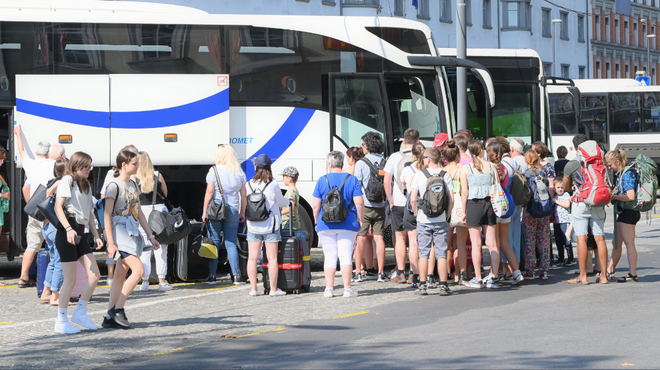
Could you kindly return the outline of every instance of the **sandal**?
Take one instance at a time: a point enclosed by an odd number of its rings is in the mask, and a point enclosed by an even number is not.
[[[602,277],[599,273],[596,278],[596,282],[602,284],[608,284],[609,282],[609,280],[604,277]]]
[[[637,275],[633,275],[630,273],[628,273],[628,275],[624,277],[622,277],[616,280],[619,283],[624,283],[629,281],[633,281],[638,282],[638,277]]]
[[[570,280],[568,280],[569,285],[570,284],[578,284],[589,285],[589,282],[585,280],[586,281],[583,281],[578,277],[575,278]]]
[[[31,287],[34,286],[34,282],[33,282],[30,280],[25,280],[21,278],[19,278],[18,287],[21,288]],[[22,285],[21,283],[22,281]]]
[[[615,280],[615,270],[611,271],[613,272],[606,272],[608,280],[613,281]]]

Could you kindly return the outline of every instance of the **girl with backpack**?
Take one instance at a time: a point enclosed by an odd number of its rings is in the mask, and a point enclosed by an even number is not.
[[[92,159],[88,154],[81,152],[75,152],[67,165],[66,175],[60,180],[57,190],[54,209],[61,226],[56,232],[55,246],[59,252],[64,279],[60,291],[58,312],[54,330],[58,333],[71,334],[81,331],[69,323],[67,312],[70,297],[76,281],[77,262],[81,262],[87,275],[87,282],[84,287],[76,309],[71,318],[71,322],[95,331],[98,327],[91,320],[87,313],[87,305],[96,287],[100,274],[97,264],[88,243],[81,240],[87,224],[98,247],[102,247],[103,243],[99,237],[93,217],[93,202],[90,183],[87,179],[92,168]]]
[[[280,227],[282,223],[280,208],[288,205],[288,199],[283,196],[278,183],[273,181],[271,166],[272,162],[270,157],[263,153],[253,159],[255,167],[255,176],[248,182],[247,191],[246,209],[247,229],[247,238],[249,251],[248,258],[247,271],[251,286],[250,296],[257,296],[257,263],[263,242],[266,248],[266,255],[269,265],[268,271],[270,280],[270,296],[281,296],[287,294],[277,287],[278,273],[278,245],[281,240]]]
[[[548,270],[550,266],[550,254],[551,250],[550,235],[550,216],[554,210],[552,200],[549,194],[549,184],[539,156],[534,150],[528,150],[524,157],[529,169],[524,173],[532,190],[531,198],[524,212],[522,226],[525,244],[525,266],[526,272],[524,279],[535,279],[534,270],[536,266],[535,260],[537,249],[540,258],[539,273],[541,279],[548,280]],[[549,214],[544,216],[534,213],[533,207],[546,208],[545,203],[549,204]],[[545,190],[542,189],[544,184]],[[546,194],[543,195],[544,190]]]
[[[472,157],[472,162],[461,167],[460,175],[461,181],[461,196],[464,213],[462,221],[467,225],[470,238],[472,242],[472,256],[475,273],[475,278],[466,283],[467,287],[481,288],[484,283],[487,288],[499,288],[498,276],[500,257],[496,242],[495,227],[497,220],[490,199],[490,191],[493,181],[499,181],[495,168],[492,164],[482,159],[483,145],[480,140],[472,140],[468,146],[469,152]],[[485,234],[486,238],[486,245],[490,253],[491,271],[485,279],[481,280],[481,249],[482,241],[481,226],[486,226]]]
[[[329,298],[333,297],[337,260],[339,259],[344,287],[343,298],[357,297],[358,293],[351,286],[351,277],[353,248],[357,234],[361,226],[361,221],[364,214],[364,206],[361,185],[355,176],[345,173],[342,169],[344,161],[344,155],[338,151],[333,151],[327,155],[327,161],[328,173],[320,178],[317,182],[313,193],[313,212],[318,236],[323,248],[324,258],[324,271],[326,282],[324,297]]]
[[[417,222],[410,203],[411,187],[413,181],[416,173],[426,168],[423,162],[423,153],[425,149],[424,144],[418,143],[413,145],[411,153],[413,158],[413,162],[404,168],[401,174],[401,183],[406,195],[407,201],[404,210],[403,226],[407,233],[409,253],[410,267],[413,273],[413,277],[408,280],[412,282],[412,288],[417,288],[419,281],[419,268],[418,270],[419,255],[417,239]]]
[[[612,170],[615,174],[614,182],[616,185],[612,197],[612,201],[617,203],[617,208],[620,213],[615,214],[615,226],[617,229],[616,238],[614,242],[611,260],[607,269],[607,278],[614,281],[615,275],[615,269],[622,255],[622,246],[625,242],[629,266],[629,273],[624,277],[618,278],[616,282],[639,281],[636,272],[638,256],[635,245],[635,241],[636,223],[641,219],[641,212],[633,210],[630,206],[635,199],[636,192],[638,185],[638,178],[634,170],[628,170],[624,172],[627,162],[626,154],[624,150],[613,150],[605,154],[605,160],[607,164],[607,168]]]

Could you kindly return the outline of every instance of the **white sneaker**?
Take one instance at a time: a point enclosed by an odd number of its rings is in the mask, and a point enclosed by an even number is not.
[[[168,291],[173,289],[173,287],[167,282],[163,282],[165,283],[159,283],[158,291]]]
[[[257,290],[250,290],[249,295],[252,296],[257,296],[258,294]]]
[[[343,295],[344,298],[356,297],[358,296],[358,292],[351,288],[347,288],[349,289],[345,289]]]
[[[107,281],[107,285],[110,286],[112,286],[112,283],[113,279],[109,279],[108,277]]]
[[[74,323],[84,327],[88,329],[94,330],[98,329],[98,326],[94,324],[90,318],[86,313],[86,310],[75,310],[70,320]]]
[[[333,288],[326,287],[324,293],[324,297],[327,298],[332,298],[333,296]]]
[[[516,285],[524,281],[525,280],[523,276],[519,271],[518,273],[513,279],[513,285]]]
[[[143,281],[143,282],[140,287],[140,291],[148,291],[149,287],[149,282],[147,281]]]
[[[286,295],[286,292],[285,292],[278,288],[277,290],[273,291],[271,290],[269,294],[271,296],[281,296]]]
[[[79,333],[80,329],[72,325],[67,321],[66,322],[62,322],[56,321],[55,325],[54,330],[57,333],[68,334],[72,334]]]

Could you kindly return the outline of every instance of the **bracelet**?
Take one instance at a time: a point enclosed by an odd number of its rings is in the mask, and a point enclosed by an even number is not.
[[[152,235],[148,237],[148,241],[149,240],[155,239],[155,237],[152,233]]]
[[[67,231],[72,231],[73,230],[71,226],[69,226],[65,228],[66,231],[69,232]]]

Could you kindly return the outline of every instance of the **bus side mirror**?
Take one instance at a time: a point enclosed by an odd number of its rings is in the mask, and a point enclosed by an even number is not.
[[[573,86],[568,86],[567,88],[569,92],[572,96],[572,101],[574,109],[575,117],[580,119],[581,115],[581,94],[578,88]]]

